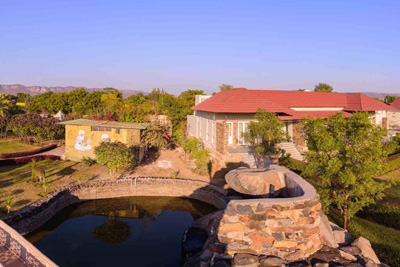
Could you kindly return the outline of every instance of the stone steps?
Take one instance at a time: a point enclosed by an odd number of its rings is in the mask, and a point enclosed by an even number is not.
[[[297,160],[304,161],[304,157],[303,156],[297,148],[294,143],[290,142],[284,142],[278,145],[285,150],[285,154],[290,153],[292,158]]]

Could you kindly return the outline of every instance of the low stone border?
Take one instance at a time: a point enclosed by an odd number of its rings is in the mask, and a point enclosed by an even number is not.
[[[226,190],[220,188],[202,181],[187,179],[128,177],[123,179],[91,181],[79,184],[74,184],[68,185],[50,193],[45,197],[21,209],[4,216],[1,219],[17,231],[23,235],[27,234],[35,230],[41,226],[61,210],[70,205],[81,201],[88,200],[113,198],[135,196],[157,196],[186,197],[195,199],[212,205],[220,209],[226,207]]]
[[[42,253],[33,245],[12,228],[2,221],[0,219],[0,247],[4,246],[12,253],[22,261],[26,266],[45,267],[57,267],[57,265],[48,258]]]

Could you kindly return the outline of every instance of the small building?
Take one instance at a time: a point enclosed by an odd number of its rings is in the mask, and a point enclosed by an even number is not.
[[[57,120],[61,120],[60,121],[65,119],[65,115],[61,110],[57,112],[58,113],[53,116],[53,117],[57,119]]]
[[[81,161],[83,157],[95,158],[94,149],[101,141],[110,142],[118,141],[128,145],[129,146],[138,146],[137,154],[136,156],[139,163],[143,159],[145,148],[140,146],[141,132],[146,129],[147,124],[143,123],[120,122],[112,121],[100,121],[85,119],[69,120],[59,123],[65,125],[65,159],[75,161]]]

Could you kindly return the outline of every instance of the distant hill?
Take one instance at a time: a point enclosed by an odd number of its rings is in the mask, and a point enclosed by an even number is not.
[[[41,93],[52,92],[56,92],[54,93],[63,92],[69,92],[75,89],[80,88],[84,88],[89,92],[97,90],[103,90],[103,88],[96,88],[76,87],[72,86],[62,87],[58,86],[54,87],[38,86],[26,86],[19,84],[14,84],[12,85],[0,85],[0,93],[4,93],[8,94],[15,95],[20,92],[23,93],[28,93],[32,95],[43,94]],[[131,90],[119,90],[123,95],[123,97],[128,97],[135,94],[139,93],[148,94],[147,92]]]
[[[387,94],[388,95],[400,97],[400,93],[386,93],[370,92],[359,92],[361,93],[374,98],[379,98],[383,100]]]

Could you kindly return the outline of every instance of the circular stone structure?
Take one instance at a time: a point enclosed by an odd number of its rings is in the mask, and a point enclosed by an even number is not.
[[[275,165],[271,165],[269,170],[279,174],[284,185],[280,190],[280,198],[235,199],[230,201],[225,209],[218,227],[218,239],[221,244],[226,244],[226,252],[231,255],[239,253],[247,253],[257,255],[272,255],[277,256],[289,261],[303,259],[319,250],[321,248],[323,240],[320,229],[322,212],[319,200],[319,196],[313,186],[293,172],[285,168]],[[250,169],[246,172],[252,175],[245,178],[253,177],[255,171]],[[262,170],[259,172],[261,176],[269,171]],[[238,170],[243,173],[247,171]],[[229,177],[230,173],[226,176]]]

